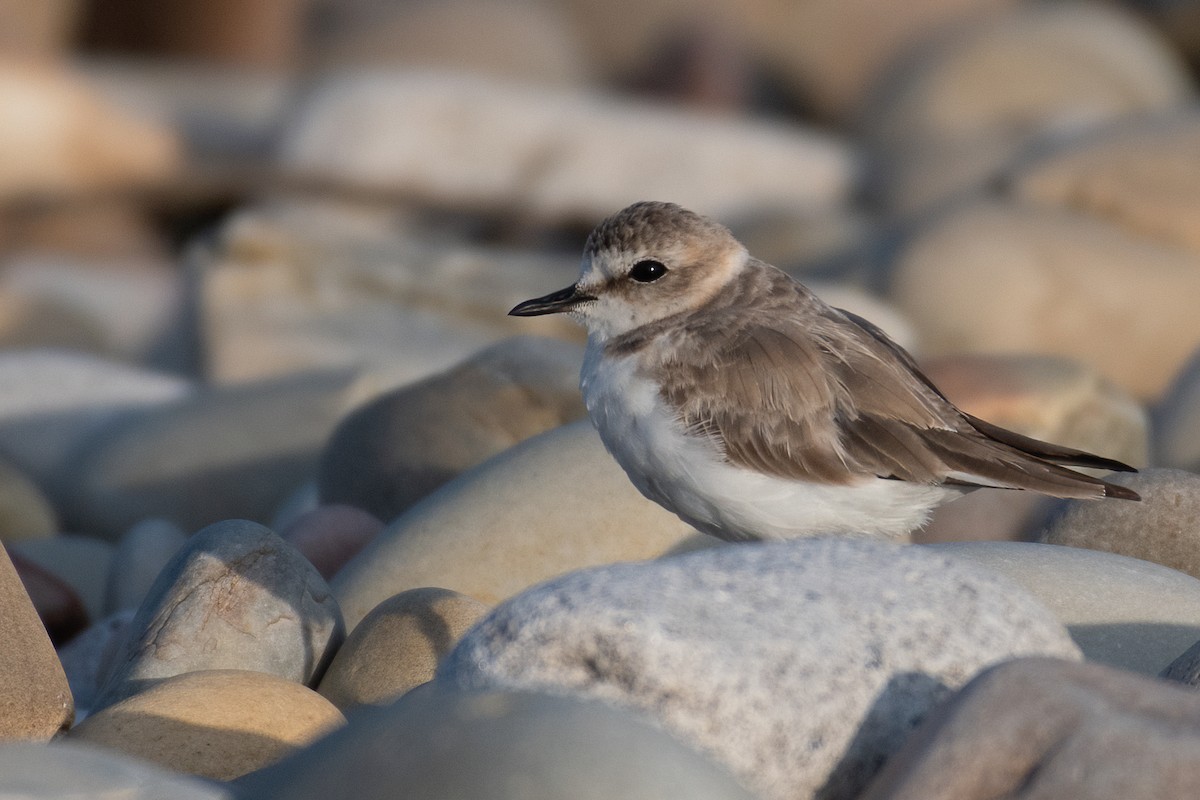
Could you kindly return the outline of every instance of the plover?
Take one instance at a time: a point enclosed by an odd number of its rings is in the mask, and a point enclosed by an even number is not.
[[[1026,437],[974,417],[956,408],[922,373],[911,356],[870,321],[828,305],[786,273],[751,256],[726,227],[672,204],[642,201],[603,221],[587,238],[579,280],[568,288],[518,304],[509,314],[523,316],[567,312],[589,331],[580,383],[587,410],[606,447],[641,492],[701,531],[729,540],[776,539],[825,534],[904,536],[923,524],[934,507],[979,486],[1024,490],[1065,498],[1140,498],[1130,489],[1069,469],[1065,465],[1133,472],[1121,462]]]

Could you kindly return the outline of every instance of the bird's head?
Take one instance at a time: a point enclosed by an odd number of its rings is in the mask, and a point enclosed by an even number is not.
[[[585,246],[580,276],[575,284],[557,292],[520,303],[508,313],[519,317],[566,312],[586,326],[590,336],[603,341],[665,318],[699,308],[719,292],[747,262],[747,251],[724,226],[672,204],[657,202],[640,202],[628,207],[600,223],[590,235]]]

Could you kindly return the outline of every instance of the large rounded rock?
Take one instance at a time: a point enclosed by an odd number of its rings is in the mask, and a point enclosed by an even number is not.
[[[402,592],[377,606],[353,630],[335,656],[319,686],[320,693],[343,711],[364,704],[382,705],[391,702],[413,688],[432,679],[440,659],[453,648],[461,637],[489,608],[483,604],[457,592],[429,587]]]
[[[965,800],[1067,798],[1094,800],[1152,800],[1193,797],[1200,793],[1200,696],[1189,690],[1103,666],[1042,659],[1021,659],[997,666],[978,677],[935,713],[892,759],[860,800]]]
[[[703,213],[720,216],[764,206],[804,207],[837,205],[848,197],[856,171],[853,158],[843,145],[814,131],[766,122],[711,115],[451,73],[396,73],[337,75],[317,87],[284,136],[280,156],[282,167],[292,173],[415,198],[440,206],[512,209],[545,221],[596,221],[639,199],[665,197]]]
[[[579,421],[529,439],[456,478],[397,519],[335,577],[332,583],[350,630],[377,604],[402,591],[428,586],[449,588],[491,604],[543,580],[584,566],[657,557],[690,535],[691,527],[639,494],[603,447],[590,421]]]
[[[182,379],[76,353],[49,349],[30,349],[0,352],[0,448],[14,464],[42,486],[70,460],[72,452],[84,441],[99,433],[115,421],[182,399],[192,392],[192,384]]]
[[[582,349],[574,344],[522,336],[490,347],[448,372],[387,393],[347,416],[334,432],[321,457],[319,479],[321,501],[359,506],[382,520],[390,520],[447,480],[522,440],[586,415],[578,387]]]
[[[300,683],[317,682],[343,637],[342,617],[326,584],[307,560],[268,529],[251,522],[231,519],[197,532],[163,570],[137,612],[123,656],[115,666],[95,706],[102,709],[167,677],[198,670],[235,669],[260,671]]]
[[[402,786],[404,796],[423,799],[484,798],[491,800],[661,800],[670,796],[697,800],[750,800],[750,796],[724,771],[668,735],[628,713],[597,702],[531,693],[434,691],[424,686],[391,706],[358,712],[349,725],[276,765],[243,779],[239,786],[250,796],[264,800],[321,800],[344,795],[347,786],[353,786],[357,800],[392,800]]]
[[[66,798],[84,798],[119,797],[125,800],[232,800],[234,794],[225,787],[151,766],[141,759],[129,758],[109,749],[67,740],[58,740],[48,745],[25,743],[0,743],[0,795],[25,800],[62,800]]]
[[[988,572],[918,548],[855,540],[816,539],[791,542],[724,547],[645,564],[617,565],[574,573],[532,589],[497,608],[466,636],[440,667],[437,682],[460,686],[551,690],[604,699],[647,713],[669,731],[723,763],[750,788],[767,798],[809,797],[850,798],[933,706],[987,665],[1019,655],[1046,654],[1075,659],[1079,651],[1051,615],[1017,587]]]
[[[65,674],[45,629],[4,548],[0,546],[0,642],[4,643],[0,650],[0,740],[23,739],[48,740],[71,724],[74,714],[74,705]]]
[[[258,672],[231,670],[208,670],[179,675],[91,715],[69,732],[70,738],[110,748],[173,770],[219,780],[230,780],[274,762],[345,723],[343,715],[320,695],[292,681]]]
[[[1020,352],[1066,356],[1098,368],[1100,373],[1140,398],[1157,396],[1200,342],[1200,320],[1190,299],[1200,294],[1200,262],[1194,254],[1129,234],[1105,222],[1070,211],[982,201],[954,210],[922,230],[900,250],[893,277],[892,298],[917,328],[923,355]]]
[[[1048,4],[1021,4],[1011,13],[994,16],[952,32],[918,51],[890,75],[867,110],[865,128],[881,165],[883,198],[892,206],[909,212],[922,209],[983,185],[1029,144],[1075,133],[1127,116],[1181,105],[1189,100],[1192,87],[1181,62],[1154,33],[1117,7],[1078,1]]]
[[[229,517],[267,520],[283,498],[312,473],[321,446],[352,400],[356,375],[350,370],[340,370],[306,374],[268,382],[211,389],[185,401],[114,424],[76,450],[56,481],[62,493],[66,524],[116,538],[146,517],[160,517],[191,531]]]
[[[1071,209],[1106,221],[1129,232],[1200,254],[1200,163],[1194,155],[1200,151],[1200,111],[1190,106],[1157,114],[1143,115],[1123,124],[1107,126],[1080,140],[1070,141],[1014,168],[1007,181],[1014,196],[1032,204]]]
[[[1155,675],[1200,637],[1200,581],[1174,570],[1140,560],[1097,551],[1025,542],[955,542],[932,545],[935,550],[1002,575],[1028,591],[1062,623],[1088,659],[1148,675]]]
[[[1111,552],[1160,564],[1200,579],[1200,475],[1180,470],[1152,469],[1139,474],[1112,476],[1113,480],[1138,492],[1143,499],[1138,503],[1104,503],[1062,502],[1061,511],[1041,535],[1041,540],[1047,543]]]

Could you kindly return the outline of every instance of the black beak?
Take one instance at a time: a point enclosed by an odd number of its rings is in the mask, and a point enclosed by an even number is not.
[[[509,311],[509,315],[518,316],[533,316],[566,312],[571,310],[581,303],[594,300],[592,296],[579,293],[574,285],[547,295],[522,302]]]

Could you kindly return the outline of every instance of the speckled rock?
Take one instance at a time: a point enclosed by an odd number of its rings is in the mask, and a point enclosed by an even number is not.
[[[105,615],[105,592],[115,547],[110,543],[90,536],[65,534],[52,537],[18,541],[10,545],[11,550],[53,574],[73,589],[82,601],[90,619],[98,619]]]
[[[336,654],[319,686],[319,692],[339,708],[345,710],[364,704],[383,705],[393,701],[411,689],[432,679],[440,659],[451,650],[465,632],[488,611],[488,607],[474,599],[452,591],[430,587],[405,591],[381,603],[360,622]]]
[[[1003,575],[1037,598],[1067,629],[1088,660],[1153,676],[1200,636],[1200,581],[1180,572],[1137,559],[1091,550],[1025,542],[958,542],[933,545],[936,550]]]
[[[359,506],[383,520],[391,520],[422,497],[466,469],[529,437],[586,415],[578,387],[582,347],[549,339],[519,336],[486,349],[450,371],[388,393],[353,412],[340,422],[322,453],[318,478],[322,502]]]
[[[228,788],[149,765],[144,760],[126,757],[109,749],[67,740],[57,740],[49,744],[11,743],[0,744],[0,795],[25,800],[62,800],[66,798],[84,798],[119,797],[125,800],[230,800],[235,796]]]
[[[1200,789],[1200,697],[1192,691],[1100,665],[1041,659],[1020,659],[989,669],[938,710],[890,761],[861,800],[987,800],[1000,797],[1022,800],[1069,797],[1090,800],[1153,800],[1194,797]]]
[[[58,654],[76,704],[76,721],[81,720],[89,714],[97,696],[115,662],[119,662],[126,644],[130,627],[137,609],[125,609],[94,623],[59,649]]]
[[[1102,503],[1100,508],[1084,502],[1062,502],[1060,514],[1041,535],[1041,540],[1048,543],[1110,552],[1158,563],[1200,579],[1200,475],[1180,470],[1150,469],[1138,474],[1113,476],[1113,480],[1136,490],[1143,497],[1140,503]]]
[[[61,487],[64,518],[67,525],[116,538],[147,517],[167,518],[189,532],[225,518],[268,519],[281,500],[313,470],[321,445],[354,399],[355,371],[338,370],[206,390],[187,400],[108,426],[104,436],[93,438],[75,451],[55,483]]]
[[[574,698],[527,693],[433,691],[428,685],[411,692],[394,705],[354,713],[348,726],[277,764],[238,782],[245,795],[266,800],[323,800],[342,795],[350,784],[357,800],[392,800],[399,786],[413,798],[488,798],[492,800],[661,800],[670,796],[695,800],[750,800],[751,796],[724,771],[660,730],[624,711]]]
[[[552,690],[608,700],[647,713],[669,731],[724,764],[750,788],[767,798],[823,797],[851,799],[931,708],[987,665],[1019,655],[1079,656],[1064,629],[1028,595],[996,575],[925,550],[867,541],[818,539],[718,548],[646,564],[610,566],[574,573],[536,587],[498,607],[467,634],[439,669],[437,682],[456,686]]]
[[[0,546],[0,642],[5,643],[0,649],[0,740],[28,739],[33,740],[47,740],[71,724],[74,714],[74,705],[65,674],[49,638],[4,548]]]
[[[93,714],[70,731],[69,738],[111,748],[169,769],[219,780],[230,780],[274,762],[345,723],[343,715],[319,695],[298,683],[260,672],[233,670],[206,670],[178,675]]]
[[[677,517],[641,496],[605,450],[590,421],[580,421],[530,438],[449,482],[398,518],[334,578],[332,587],[351,630],[377,604],[404,590],[431,586],[451,589],[492,604],[547,578],[587,566],[656,557],[676,546],[693,531]]]
[[[929,223],[900,248],[894,267],[891,298],[915,326],[925,358],[949,354],[1021,352],[1066,356],[1096,368],[1102,375],[1142,399],[1158,396],[1200,342],[1200,316],[1195,315],[1191,298],[1200,294],[1200,272],[1195,254],[1128,233],[1101,220],[1071,211],[995,201],[983,201],[963,205]]]
[[[305,556],[327,581],[383,530],[384,524],[376,517],[364,510],[349,505],[330,504],[318,506],[300,516],[280,532],[281,537]]]
[[[167,520],[150,518],[135,524],[120,539],[113,554],[105,590],[104,611],[109,614],[126,609],[137,609],[161,571],[184,544],[189,536],[179,526]]]
[[[52,536],[60,530],[56,513],[42,492],[28,476],[6,461],[0,460],[0,542],[10,543],[19,540]]]
[[[336,75],[318,86],[294,119],[280,147],[280,164],[287,172],[418,198],[435,205],[518,208],[522,213],[546,221],[581,220],[596,221],[639,199],[668,197],[686,207],[717,217],[760,206],[832,206],[848,198],[857,167],[848,149],[836,140],[797,126],[710,115],[577,92],[554,90],[453,73],[375,73]]]
[[[912,212],[980,187],[1029,144],[1074,134],[1126,116],[1183,105],[1193,90],[1182,63],[1151,30],[1117,6],[1080,2],[1019,5],[1011,13],[992,16],[920,48],[881,85],[873,103],[866,106],[865,130],[882,167],[882,197],[894,208]]]
[[[245,520],[228,520],[198,531],[164,568],[137,612],[123,656],[116,662],[94,708],[102,708],[130,696],[164,678],[198,670],[231,669],[256,670],[300,683],[317,682],[344,635],[341,615],[323,579],[303,557],[267,528]]]

